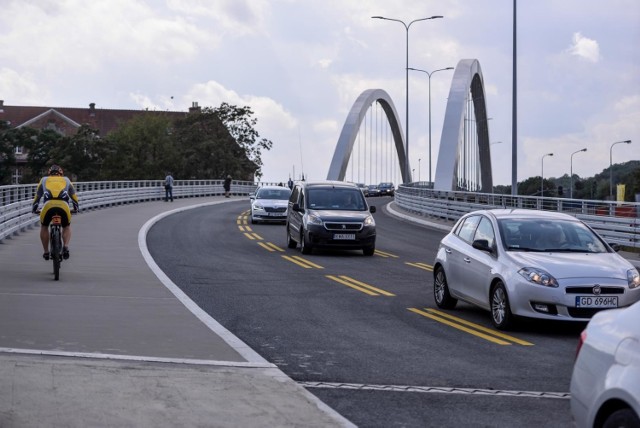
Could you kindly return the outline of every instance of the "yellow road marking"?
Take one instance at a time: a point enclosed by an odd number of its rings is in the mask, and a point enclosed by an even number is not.
[[[256,233],[247,233],[245,232],[244,234],[248,239],[253,240],[263,240],[263,238],[259,235]]]
[[[244,226],[240,225],[238,227],[241,232],[244,232],[245,230]]]
[[[292,262],[304,268],[313,268],[324,269],[323,267],[298,256],[291,256],[283,255],[282,257],[287,260]]]
[[[386,291],[365,283],[359,281],[344,275],[337,276],[331,275],[326,275],[326,277],[342,284],[363,292],[370,295],[376,295],[395,296],[394,294]]]
[[[326,275],[327,278],[347,286],[364,293],[372,296],[376,296],[380,294],[379,293],[360,287],[347,281],[335,276],[331,275]]]
[[[284,250],[272,243],[268,242],[264,243],[260,242],[257,244],[259,245],[271,252],[279,251],[280,252],[284,252]]]
[[[468,325],[474,328],[515,343],[525,346],[533,346],[534,344],[526,341],[503,333],[468,321],[461,318],[456,317],[447,313],[437,310],[429,308],[424,308],[429,312],[434,314],[438,316],[447,318],[459,323],[463,324]]]
[[[387,258],[389,257],[394,258],[398,258],[399,256],[389,253],[378,250],[375,250],[375,254],[381,257]]]
[[[421,269],[429,271],[433,271],[433,266],[423,263],[419,262],[413,263],[409,262],[405,262],[405,264],[411,266]]]
[[[420,310],[415,308],[408,308],[408,310],[441,323],[448,325],[452,327],[466,332],[473,335],[484,339],[497,344],[504,345],[511,345],[511,343],[507,342],[472,329],[448,320],[448,319],[426,312]]]

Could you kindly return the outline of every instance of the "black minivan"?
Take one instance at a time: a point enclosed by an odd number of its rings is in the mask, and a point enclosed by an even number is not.
[[[315,247],[351,249],[361,249],[365,255],[371,256],[375,253],[376,230],[374,219],[372,215],[376,210],[375,206],[369,207],[363,194],[356,184],[339,181],[305,182],[295,182],[288,204],[288,211],[286,223],[287,239],[288,248],[296,248],[299,243],[302,254],[310,254]]]

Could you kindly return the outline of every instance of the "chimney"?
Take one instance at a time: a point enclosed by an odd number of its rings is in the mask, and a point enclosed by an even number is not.
[[[94,117],[95,115],[95,103],[90,103],[89,105],[90,109],[89,113],[90,117]]]
[[[0,100],[0,113],[3,113],[4,112],[3,107],[4,100]]]
[[[192,106],[189,109],[189,113],[200,113],[201,109],[198,105],[198,103],[196,102],[192,102]]]

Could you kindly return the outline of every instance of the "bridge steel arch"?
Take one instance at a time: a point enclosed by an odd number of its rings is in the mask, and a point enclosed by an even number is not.
[[[456,66],[450,90],[446,109],[435,174],[434,189],[447,191],[452,190],[458,190],[458,178],[457,174],[460,157],[459,148],[464,137],[465,113],[468,101],[473,101],[474,115],[475,115],[481,180],[481,192],[492,193],[492,175],[487,112],[483,78],[479,61],[475,59],[462,59]]]
[[[327,177],[327,180],[334,180],[343,181],[345,177],[346,172],[356,137],[359,131],[361,123],[364,118],[367,111],[372,104],[377,101],[382,107],[390,126],[400,166],[401,175],[404,183],[411,182],[411,177],[410,170],[406,171],[406,157],[404,139],[397,113],[394,105],[390,97],[387,92],[381,89],[367,89],[356,100],[351,109],[344,124],[334,152]]]

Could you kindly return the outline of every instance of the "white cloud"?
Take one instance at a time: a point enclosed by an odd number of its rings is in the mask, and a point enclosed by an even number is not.
[[[600,60],[600,54],[598,42],[594,40],[585,37],[580,33],[578,32],[573,34],[573,42],[568,51],[571,55],[574,55],[585,59],[588,61],[595,63]]]

